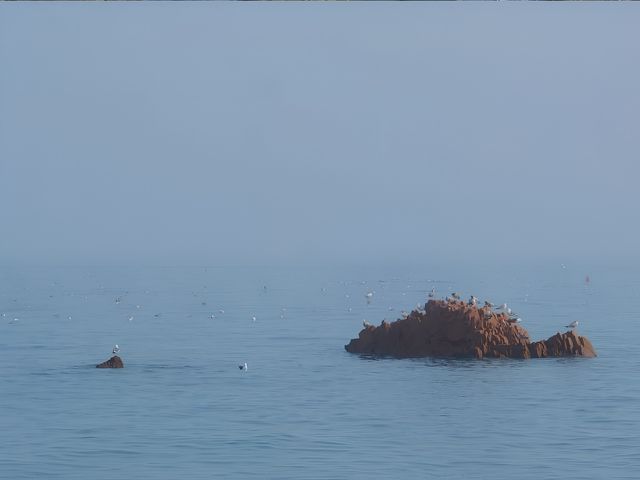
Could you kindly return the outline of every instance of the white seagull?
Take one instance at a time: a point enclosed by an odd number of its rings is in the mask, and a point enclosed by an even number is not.
[[[115,344],[112,350],[112,354],[116,354],[119,353],[120,349],[118,345],[119,344]]]
[[[576,320],[565,326],[565,328],[572,329],[572,330],[576,328],[578,326],[579,322],[579,321]]]
[[[248,370],[248,366],[246,362],[244,364],[238,365],[239,369],[243,371],[247,371]]]

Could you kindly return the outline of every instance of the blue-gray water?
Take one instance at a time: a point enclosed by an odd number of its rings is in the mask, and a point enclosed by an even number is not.
[[[210,478],[576,478],[637,478],[640,467],[640,374],[638,322],[640,315],[640,269],[588,268],[552,263],[524,269],[372,268],[40,268],[0,270],[0,475],[2,479]],[[443,295],[454,289],[509,304],[522,315],[533,338],[549,337],[572,320],[580,319],[579,332],[591,338],[599,354],[597,359],[491,360],[368,359],[346,353],[342,346],[360,330],[363,318],[377,324],[422,301],[433,285]],[[126,365],[124,370],[96,370],[95,364],[108,358],[116,342]],[[370,305],[363,296],[370,290],[376,292]],[[236,365],[246,362],[250,370],[241,372]]]

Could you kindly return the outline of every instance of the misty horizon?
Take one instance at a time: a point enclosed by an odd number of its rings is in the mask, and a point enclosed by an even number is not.
[[[166,4],[5,4],[0,5],[0,208],[0,265],[216,265],[370,263],[404,264],[459,260],[637,262],[638,153],[637,114],[640,110],[637,5],[517,5],[363,4],[188,4],[177,10]]]

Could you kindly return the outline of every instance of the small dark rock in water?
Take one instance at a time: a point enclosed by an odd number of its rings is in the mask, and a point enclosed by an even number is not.
[[[124,365],[122,360],[119,356],[115,355],[108,360],[104,362],[97,365],[96,368],[124,368]]]
[[[527,331],[505,313],[496,313],[487,306],[481,308],[458,301],[429,300],[425,307],[425,311],[417,310],[410,313],[407,318],[390,323],[385,321],[378,327],[368,324],[361,330],[357,339],[352,339],[345,349],[352,353],[386,355],[398,357],[423,357],[530,358],[573,356],[596,357],[596,352],[589,340],[572,331],[557,334],[544,341],[531,342]]]

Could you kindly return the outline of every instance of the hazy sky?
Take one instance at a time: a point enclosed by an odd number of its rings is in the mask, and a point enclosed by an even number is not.
[[[0,9],[0,264],[54,263],[63,264],[219,264],[425,261],[458,257],[636,257],[640,241],[640,4],[550,4],[284,3],[1,4]]]

